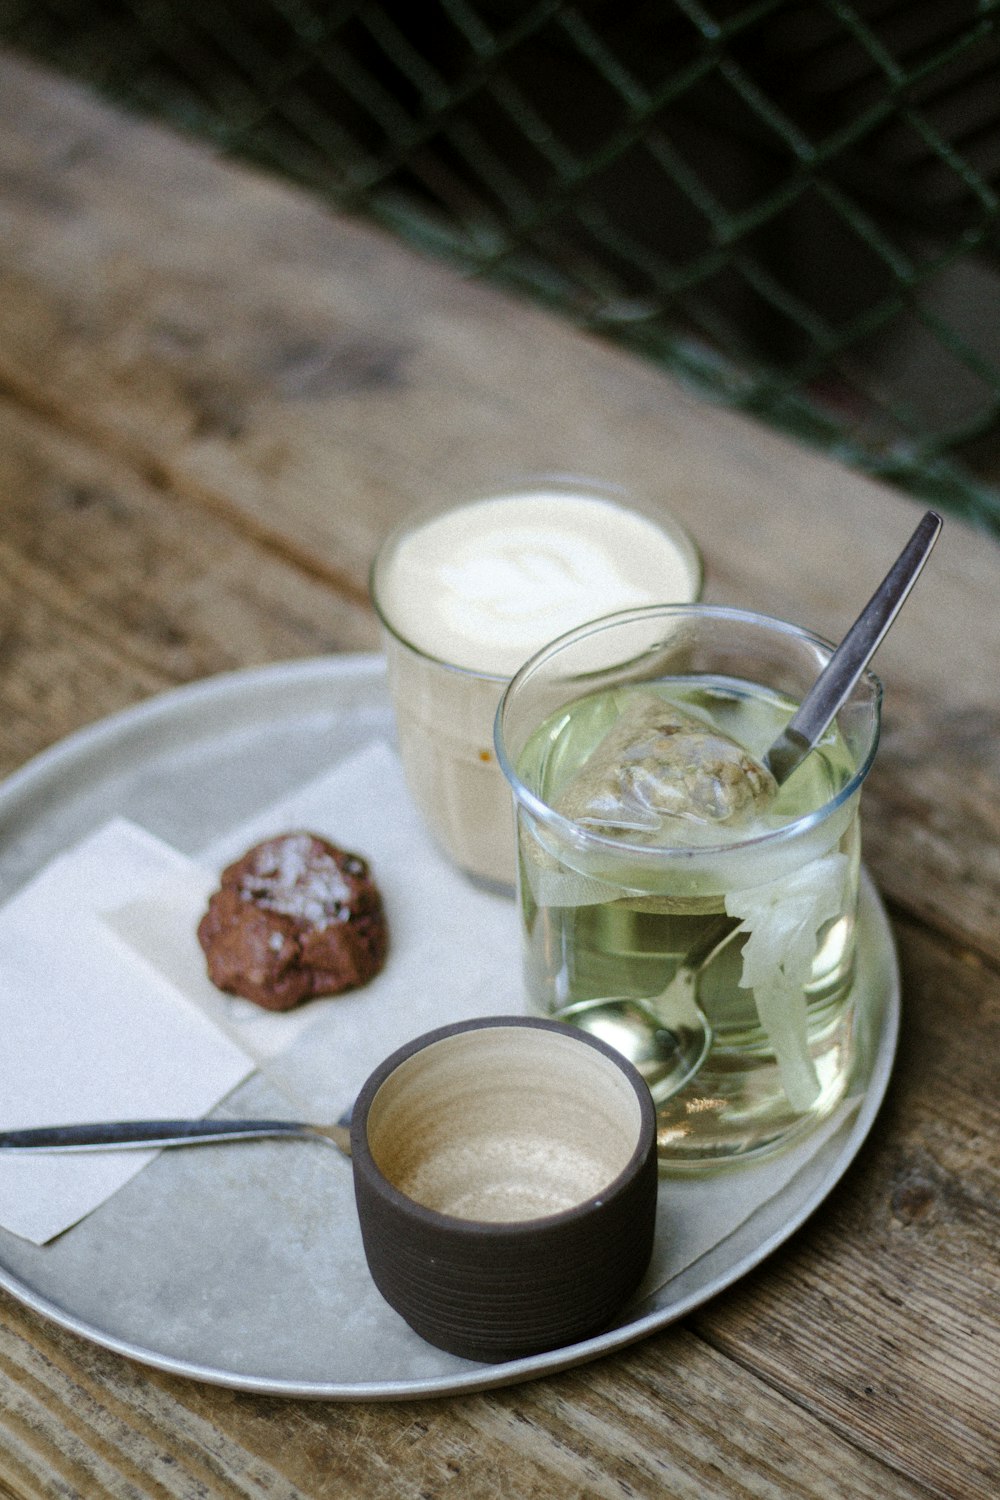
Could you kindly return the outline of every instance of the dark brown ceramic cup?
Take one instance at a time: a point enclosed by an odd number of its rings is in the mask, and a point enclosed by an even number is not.
[[[351,1118],[354,1185],[366,1258],[377,1288],[418,1334],[440,1348],[478,1361],[499,1362],[575,1343],[605,1328],[639,1284],[652,1250],[657,1191],[655,1112],[646,1083],[624,1056],[598,1040],[562,1023],[525,1017],[490,1017],[438,1029],[411,1042],[381,1063],[361,1090]]]

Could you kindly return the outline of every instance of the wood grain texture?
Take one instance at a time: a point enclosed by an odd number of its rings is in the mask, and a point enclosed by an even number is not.
[[[460,278],[369,229],[333,216],[306,196],[146,125],[130,122],[52,77],[8,59],[0,75],[0,166],[9,194],[0,245],[0,385],[20,404],[120,461],[157,490],[228,522],[274,558],[363,606],[368,568],[381,535],[409,510],[518,472],[570,470],[621,481],[652,512],[665,505],[690,526],[705,552],[708,598],[783,615],[835,639],[842,634],[894,558],[920,513],[914,504],[732,413],[700,403],[660,372],[527,306]],[[994,698],[983,682],[983,664],[1000,654],[996,544],[950,521],[930,567],[876,661],[887,687],[884,748],[869,791],[870,856],[880,884],[894,898],[1000,959],[1000,925],[982,920],[1000,909],[1000,866],[993,839],[996,815],[981,788],[1000,774]]]
[[[746,1362],[785,1392],[807,1392],[808,1407],[838,1431],[938,1494],[986,1496],[1000,1488],[1000,1436],[994,1394],[1000,1390],[1000,1352],[995,1313],[1000,1287],[996,1216],[1000,1197],[1000,1105],[994,1080],[1000,1029],[995,970],[947,949],[918,928],[897,920],[905,999],[905,1023],[891,1090],[862,1157],[804,1230],[756,1276],[694,1319],[714,1346]]]
[[[658,371],[325,210],[304,195],[151,125],[128,119],[52,75],[0,54],[0,774],[73,729],[171,685],[241,666],[377,644],[365,579],[380,536],[411,508],[523,470],[573,469],[624,482],[652,514],[665,505],[690,525],[705,552],[708,597],[774,612],[836,637],[849,623],[915,524],[920,508],[736,415],[702,403]],[[811,1221],[759,1270],[679,1326],[597,1363],[506,1391],[384,1406],[271,1400],[173,1379],[93,1346],[0,1295],[0,1496],[41,1497],[462,1497],[574,1500],[595,1497],[990,1500],[1000,1491],[1000,1121],[994,1063],[1000,1049],[1000,714],[993,666],[1000,648],[1000,552],[953,521],[878,660],[887,691],[883,743],[864,801],[866,859],[891,904],[904,968],[905,1029],[893,1086],[863,1155]]]
[[[7,771],[67,732],[166,687],[231,669],[345,649],[373,649],[379,638],[368,607],[334,591],[281,556],[260,548],[229,522],[184,497],[151,485],[118,456],[110,459],[33,414],[0,401],[0,743],[0,771]]]
[[[59,1332],[50,1334],[14,1305],[0,1333],[0,1368],[14,1393],[3,1420],[4,1447],[0,1475],[18,1493],[43,1496],[55,1475],[70,1494],[255,1496],[404,1497],[573,1497],[615,1500],[625,1497],[789,1496],[841,1500],[846,1472],[857,1500],[876,1500],[887,1493],[915,1500],[927,1491],[861,1451],[849,1436],[838,1439],[803,1405],[737,1365],[701,1338],[676,1328],[646,1343],[641,1358],[608,1360],[526,1386],[462,1398],[376,1406],[281,1401],[212,1390],[141,1370]],[[47,1357],[40,1359],[36,1347],[44,1338]]]

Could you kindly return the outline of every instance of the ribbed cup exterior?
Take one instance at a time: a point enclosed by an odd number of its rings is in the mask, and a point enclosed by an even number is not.
[[[576,1343],[606,1328],[642,1280],[652,1251],[658,1184],[654,1108],[645,1083],[625,1059],[595,1039],[554,1022],[521,1018],[492,1018],[438,1030],[400,1050],[378,1068],[360,1094],[353,1113],[352,1146],[357,1204],[365,1253],[376,1287],[417,1333],[435,1346],[475,1361],[501,1362]],[[581,1045],[598,1047],[630,1078],[641,1106],[641,1127],[635,1152],[623,1171],[598,1196],[550,1217],[504,1223],[460,1219],[427,1208],[406,1197],[383,1176],[367,1147],[366,1120],[373,1097],[394,1069],[421,1046],[476,1025],[511,1024],[569,1031]]]

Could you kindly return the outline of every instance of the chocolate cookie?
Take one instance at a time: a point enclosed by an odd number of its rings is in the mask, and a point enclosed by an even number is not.
[[[196,934],[206,956],[209,977],[218,988],[244,997],[269,1010],[287,1010],[309,998],[337,994],[366,983],[383,967],[389,939],[381,897],[364,859],[306,831],[279,835],[256,845],[222,872],[220,889],[213,894]]]

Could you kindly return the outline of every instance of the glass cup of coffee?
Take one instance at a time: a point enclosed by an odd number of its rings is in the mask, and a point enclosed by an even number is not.
[[[532,1011],[577,1025],[617,1046],[640,1068],[657,1103],[660,1164],[696,1170],[770,1153],[829,1116],[848,1092],[857,1046],[855,934],[859,881],[859,797],[877,745],[881,697],[879,680],[867,672],[820,743],[779,787],[762,760],[834,650],[827,642],[787,623],[746,612],[695,604],[622,612],[563,635],[523,666],[507,688],[497,718],[495,748],[516,799],[520,902],[527,993]]]
[[[371,573],[371,597],[381,624],[402,765],[411,795],[438,844],[458,867],[482,884],[511,892],[516,879],[511,793],[495,760],[492,726],[500,696],[516,669],[545,642],[595,616],[629,606],[698,598],[702,579],[701,559],[694,544],[678,522],[636,509],[622,490],[589,480],[559,477],[526,481],[410,518],[387,538],[378,552]]]

